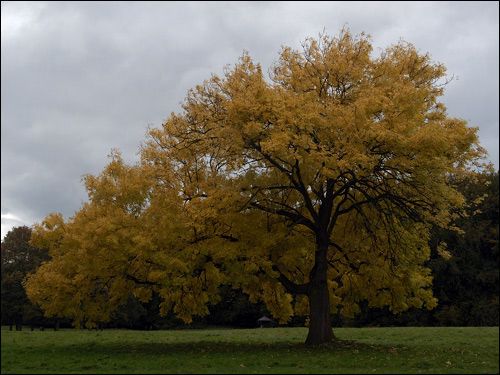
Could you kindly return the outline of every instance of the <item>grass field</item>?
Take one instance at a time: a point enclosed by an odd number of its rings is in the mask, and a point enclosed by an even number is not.
[[[314,349],[302,345],[308,331],[304,328],[284,328],[239,330],[235,329],[149,331],[106,330],[102,331],[71,330],[49,331],[9,331],[2,327],[1,348],[1,373],[8,373],[435,373],[499,373],[499,327],[444,328],[350,328],[336,329],[335,333],[341,342]]]

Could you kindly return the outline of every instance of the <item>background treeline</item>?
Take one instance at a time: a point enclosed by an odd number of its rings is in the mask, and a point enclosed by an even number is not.
[[[456,185],[470,203],[465,215],[459,215],[454,223],[462,232],[435,230],[430,241],[431,257],[427,265],[431,268],[434,279],[434,294],[439,300],[438,307],[431,311],[416,309],[395,315],[386,309],[374,309],[362,304],[360,314],[352,319],[333,318],[334,326],[450,326],[491,326],[499,324],[499,220],[499,171],[479,174],[472,178],[456,181]],[[45,318],[42,312],[27,299],[22,283],[26,275],[36,270],[42,262],[50,259],[47,251],[30,246],[31,229],[23,226],[12,229],[3,240],[1,246],[1,324],[19,327],[23,324],[34,327],[70,327],[70,321],[62,319]],[[222,326],[255,327],[257,319],[269,314],[263,304],[251,304],[244,293],[225,286],[221,291],[221,302],[210,307],[210,315],[195,320],[189,327]],[[115,314],[111,322],[104,324],[103,328],[157,329],[187,327],[174,316],[159,317],[159,296],[154,295],[150,302],[142,303],[131,295],[128,300]],[[304,317],[295,317],[288,325],[304,325]],[[443,244],[447,244],[448,251],[443,251]]]

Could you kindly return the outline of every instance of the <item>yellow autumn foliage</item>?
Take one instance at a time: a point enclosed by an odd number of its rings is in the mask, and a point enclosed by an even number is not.
[[[293,314],[310,314],[316,303],[308,298],[312,290],[323,289],[331,311],[348,316],[358,313],[361,300],[374,307],[387,306],[396,313],[412,307],[432,309],[438,301],[432,296],[430,271],[422,265],[429,258],[429,225],[447,226],[453,211],[464,205],[464,198],[449,184],[449,177],[467,174],[473,166],[477,166],[485,151],[478,145],[477,128],[468,127],[465,121],[449,117],[439,98],[443,93],[444,66],[419,53],[413,45],[401,41],[375,57],[369,36],[344,30],[337,36],[305,40],[302,52],[284,46],[268,78],[246,52],[222,77],[214,76],[189,91],[181,113],[170,115],[161,128],[150,130],[136,165],[126,165],[116,150],[110,155],[111,161],[99,175],[84,178],[90,201],[65,222],[60,215],[50,215],[34,229],[33,244],[50,250],[52,259],[27,280],[26,287],[30,299],[40,305],[47,315],[71,317],[76,323],[89,325],[108,320],[112,312],[132,294],[147,302],[155,292],[161,297],[161,314],[171,311],[188,323],[196,315],[207,315],[209,304],[218,302],[220,285],[231,285],[246,292],[252,301],[263,301],[279,322],[286,322]],[[317,323],[312,313],[310,327]]]

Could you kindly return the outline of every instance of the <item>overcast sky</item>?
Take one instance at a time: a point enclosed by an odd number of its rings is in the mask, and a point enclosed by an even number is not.
[[[188,89],[210,77],[211,73],[221,73],[224,65],[235,63],[244,49],[266,69],[275,61],[282,44],[297,48],[307,36],[317,36],[324,28],[328,34],[337,34],[345,24],[355,33],[365,32],[371,35],[375,49],[383,48],[402,39],[411,42],[422,52],[428,52],[433,60],[444,63],[455,78],[448,86],[443,99],[451,116],[461,117],[480,128],[480,140],[489,152],[489,158],[498,168],[499,150],[499,2],[423,2],[417,3],[375,2],[236,2],[128,3],[1,2],[1,237],[13,226],[32,225],[51,212],[61,212],[66,218],[73,215],[87,198],[80,178],[87,173],[97,174],[108,161],[107,156],[112,148],[120,148],[126,161],[136,161],[138,149],[148,126],[158,127],[172,111],[178,111]]]

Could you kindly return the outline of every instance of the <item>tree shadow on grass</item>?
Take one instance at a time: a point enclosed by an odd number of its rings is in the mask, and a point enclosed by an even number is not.
[[[103,354],[127,354],[146,355],[171,354],[197,354],[201,353],[210,354],[250,353],[255,354],[261,354],[273,352],[290,352],[299,354],[314,353],[324,353],[333,352],[337,353],[356,352],[385,352],[394,348],[393,346],[380,344],[374,345],[348,340],[336,340],[333,342],[313,347],[307,346],[303,343],[293,343],[284,341],[271,343],[249,342],[243,342],[207,340],[205,341],[179,342],[162,342],[158,343],[144,342],[135,343],[131,342],[119,343],[101,343],[95,342],[73,345],[63,350],[68,354],[72,353]]]

